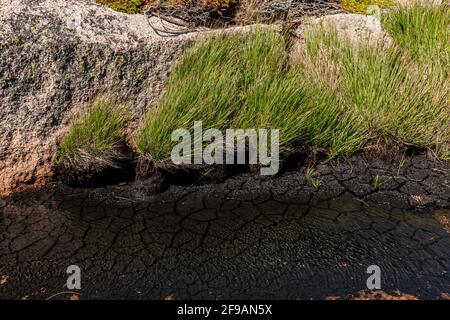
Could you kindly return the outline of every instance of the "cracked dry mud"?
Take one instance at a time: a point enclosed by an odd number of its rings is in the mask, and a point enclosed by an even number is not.
[[[80,298],[128,298],[163,299],[168,296],[180,299],[275,298],[322,298],[354,294],[366,288],[367,266],[377,264],[382,270],[382,290],[386,292],[400,291],[421,298],[439,298],[450,291],[450,236],[435,216],[449,216],[449,165],[433,161],[421,156],[405,157],[401,167],[384,163],[377,160],[319,164],[317,168],[323,183],[319,189],[314,189],[305,178],[305,167],[275,177],[262,179],[248,173],[232,178],[224,183],[200,186],[172,186],[161,194],[149,195],[137,184],[126,184],[96,189],[72,189],[56,183],[41,189],[0,198],[0,297],[9,299],[24,298],[47,298],[66,289],[66,268],[75,263],[82,271]],[[382,183],[375,189],[373,179],[382,176]]]

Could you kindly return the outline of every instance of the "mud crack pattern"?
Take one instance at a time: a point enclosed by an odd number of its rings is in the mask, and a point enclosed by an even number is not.
[[[82,288],[79,292],[81,298],[115,298],[162,299],[170,295],[180,299],[262,298],[271,299],[323,298],[351,294],[366,289],[366,268],[373,264],[380,266],[382,273],[382,290],[387,292],[396,290],[422,298],[437,298],[450,291],[450,237],[433,213],[448,214],[450,189],[448,165],[415,156],[406,161],[401,168],[364,162],[317,165],[322,185],[315,190],[305,178],[305,167],[276,177],[262,179],[250,174],[231,178],[224,183],[204,186],[173,186],[159,195],[149,195],[139,184],[127,184],[99,189],[73,189],[57,184],[0,199],[0,297],[9,299],[24,298],[45,298],[64,290],[67,277],[66,268],[74,263],[82,269]],[[380,185],[375,185],[372,180],[378,176],[384,179]]]

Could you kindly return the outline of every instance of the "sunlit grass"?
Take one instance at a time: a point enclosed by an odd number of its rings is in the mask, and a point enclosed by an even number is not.
[[[435,63],[441,62],[450,68],[450,8],[448,4],[436,5],[422,5],[417,3],[410,6],[391,9],[382,15],[383,26],[401,48],[409,53],[414,59],[422,61]]]
[[[409,11],[417,9],[402,8],[392,12],[384,22],[394,39],[395,44],[374,46],[363,44],[356,46],[347,41],[339,40],[334,32],[317,29],[305,33],[306,46],[299,63],[290,63],[285,37],[275,32],[260,30],[245,35],[239,34],[215,37],[197,44],[187,51],[171,72],[161,104],[146,115],[144,126],[137,135],[136,142],[138,151],[157,162],[163,163],[169,160],[171,150],[176,142],[171,142],[171,134],[175,129],[186,128],[192,132],[194,121],[202,121],[204,130],[211,128],[223,130],[230,128],[279,128],[281,149],[288,149],[302,146],[327,149],[331,157],[361,150],[368,141],[375,140],[394,141],[398,143],[433,150],[442,158],[449,158],[450,116],[448,86],[449,82],[445,62],[448,58],[444,38],[445,32],[433,28],[430,43],[436,44],[436,48],[423,42],[415,34],[416,27],[411,31],[399,32],[396,28],[405,21]],[[436,14],[432,7],[419,10],[432,10],[428,14],[440,17],[436,21],[440,28],[448,27],[448,20],[442,19],[443,13]],[[429,55],[428,61],[437,61],[433,67],[423,62],[425,53]],[[413,20],[427,25],[429,18]]]
[[[331,32],[326,33],[318,28],[316,37],[312,33],[308,39],[309,65],[304,69],[309,71],[327,68],[334,71],[324,75],[324,79],[320,79],[321,75],[314,72],[311,76],[315,76],[326,90],[334,91],[337,95],[344,112],[354,119],[358,119],[358,129],[370,139],[376,139],[383,138],[393,140],[403,144],[427,148],[435,148],[444,158],[450,135],[450,116],[448,88],[448,79],[445,78],[443,70],[439,68],[430,69],[423,65],[417,63],[399,46],[395,45],[387,47],[384,43],[374,47],[364,44],[353,46],[347,41],[336,41],[336,35]],[[329,86],[330,78],[336,78],[334,87]]]
[[[70,126],[70,130],[60,143],[58,155],[58,159],[62,160],[66,157],[71,157],[75,156],[77,152],[81,151],[89,154],[93,156],[100,156],[104,153],[107,153],[118,146],[122,140],[122,135],[128,119],[128,117],[123,106],[113,99],[102,98],[96,101],[89,109],[75,117]]]
[[[173,71],[168,82],[163,100],[158,109],[148,114],[143,128],[137,136],[137,147],[140,152],[157,161],[167,161],[174,143],[170,138],[172,131],[181,127],[192,131],[194,121],[203,120],[203,129],[214,128],[222,130],[229,128],[272,128],[280,130],[281,146],[288,148],[294,144],[307,143],[316,146],[334,147],[345,150],[356,149],[350,146],[355,133],[352,127],[345,123],[348,119],[342,114],[333,93],[321,92],[316,87],[308,85],[297,68],[289,68],[287,64],[288,54],[283,36],[278,33],[260,30],[248,35],[238,35],[224,36],[207,40],[188,51]]]

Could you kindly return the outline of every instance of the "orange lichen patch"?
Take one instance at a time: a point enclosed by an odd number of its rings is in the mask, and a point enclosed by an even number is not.
[[[446,209],[439,209],[434,212],[434,217],[441,225],[446,231],[446,232],[450,234],[450,210]]]
[[[408,300],[419,300],[416,296],[408,294],[403,293],[399,290],[394,290],[393,294],[389,294],[383,291],[379,290],[375,291],[369,291],[371,292],[360,291],[359,294],[354,300]]]
[[[447,300],[450,300],[450,294],[448,293],[441,293],[441,297],[440,295],[441,299]]]
[[[395,290],[392,294],[387,293],[381,290],[369,291],[361,290],[355,295],[351,295],[346,297],[332,296],[326,298],[326,300],[420,300],[416,296],[408,294],[403,293],[399,290]]]
[[[410,195],[410,203],[413,205],[423,205],[428,203],[433,200],[432,197],[426,195],[422,195],[418,194],[420,195]]]
[[[424,197],[423,195],[411,195],[411,197],[414,201],[419,202],[419,203],[423,201]]]
[[[75,301],[80,300],[79,296],[76,294],[71,294],[68,298],[68,300],[72,300]]]
[[[2,275],[1,277],[0,275],[0,285],[2,285],[6,284],[9,279],[9,277],[7,276]]]
[[[0,170],[0,196],[6,196],[13,193],[21,192],[41,187],[47,184],[52,180],[54,173],[52,164],[54,160],[53,156],[43,150],[40,154],[31,154],[27,156],[26,160],[22,160],[18,161],[12,160],[8,162],[4,162],[4,166]],[[17,150],[22,150],[23,148],[18,147]]]

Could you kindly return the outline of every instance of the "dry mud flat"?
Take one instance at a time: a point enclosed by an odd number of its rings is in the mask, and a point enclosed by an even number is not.
[[[418,298],[442,298],[450,291],[450,236],[448,232],[450,181],[448,163],[437,162],[422,154],[395,159],[354,157],[346,161],[317,164],[322,184],[317,190],[306,180],[304,166],[265,180],[251,173],[234,176],[223,183],[198,186],[171,186],[161,194],[151,195],[138,183],[91,189],[74,189],[56,183],[40,189],[0,198],[0,297],[9,299],[24,298],[47,298],[65,289],[67,266],[74,264],[80,266],[82,274],[80,298],[115,298],[162,299],[168,296],[183,299],[271,298],[279,299],[346,297],[366,288],[367,266],[378,265],[381,269],[381,287],[384,292],[399,291]]]

